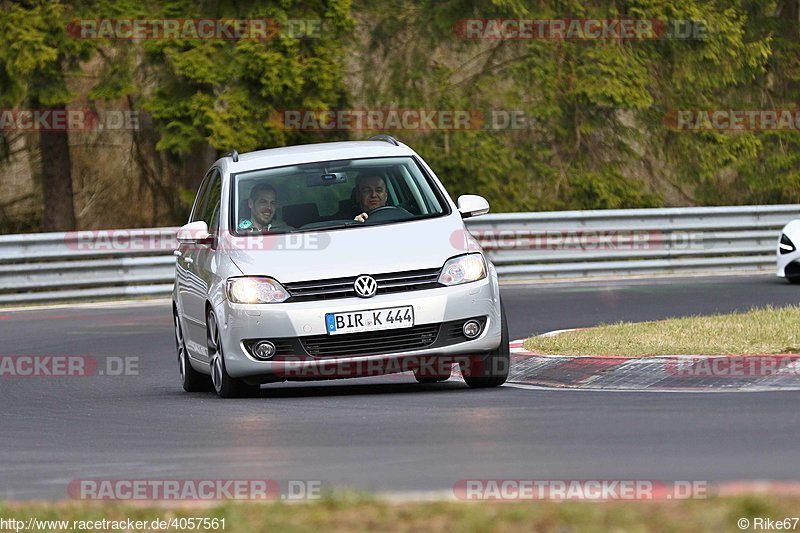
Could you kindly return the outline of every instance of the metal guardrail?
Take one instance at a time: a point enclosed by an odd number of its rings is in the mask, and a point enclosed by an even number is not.
[[[775,267],[775,251],[780,229],[793,218],[800,218],[800,204],[788,205],[581,211],[493,214],[467,220],[467,227],[488,253],[502,279],[552,279],[573,277],[708,273],[738,271],[772,271]],[[67,301],[168,295],[172,288],[174,273],[175,228],[101,231],[0,236],[0,304]]]
[[[82,300],[158,296],[168,295],[172,289],[174,278],[175,258],[172,253],[177,243],[175,236],[177,228],[156,228],[152,229],[118,230],[14,235],[0,236],[0,305]]]
[[[488,237],[482,242],[503,279],[554,278],[585,276],[616,276],[744,271],[770,271],[776,268],[775,252],[781,228],[792,219],[800,217],[800,204],[784,205],[579,211],[500,214],[477,218],[468,225],[471,232]],[[528,246],[509,243],[510,238],[524,233],[528,229],[537,237],[530,238]],[[504,233],[512,237],[493,238]]]

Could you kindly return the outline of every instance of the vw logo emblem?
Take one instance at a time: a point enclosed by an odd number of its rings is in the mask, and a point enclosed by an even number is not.
[[[354,290],[359,297],[368,298],[375,295],[377,288],[377,283],[375,279],[368,275],[361,275],[354,281]]]

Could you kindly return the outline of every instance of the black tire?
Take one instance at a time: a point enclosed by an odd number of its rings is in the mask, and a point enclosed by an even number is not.
[[[501,342],[498,348],[486,355],[470,357],[468,366],[461,362],[462,375],[468,386],[472,388],[487,388],[500,386],[507,381],[510,367],[510,344],[505,310],[501,301]]]
[[[451,377],[452,371],[452,364],[449,372],[438,374],[434,374],[426,373],[423,376],[418,368],[414,370],[414,376],[417,382],[421,384],[427,384],[436,383],[440,382],[445,381]]]
[[[207,313],[206,329],[207,333],[207,342],[210,361],[211,380],[215,391],[220,398],[237,398],[257,396],[261,388],[257,385],[250,385],[240,379],[231,377],[227,372],[225,365],[224,355],[220,341],[220,335],[216,318],[213,312],[209,309]]]
[[[213,388],[210,376],[201,373],[194,369],[190,362],[176,308],[173,308],[174,328],[178,358],[180,376],[183,389],[187,392],[208,392],[213,390]]]
[[[792,284],[800,284],[800,277],[794,276],[796,277],[787,277],[786,279]]]

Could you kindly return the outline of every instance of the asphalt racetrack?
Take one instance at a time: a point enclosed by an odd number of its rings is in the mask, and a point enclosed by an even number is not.
[[[138,357],[138,375],[78,377],[0,377],[3,395],[0,436],[0,497],[7,499],[68,499],[67,486],[74,479],[235,479],[320,480],[326,487],[397,493],[449,490],[462,479],[628,479],[725,481],[736,480],[799,480],[797,452],[800,439],[799,392],[727,393],[672,393],[552,390],[528,390],[507,386],[491,390],[469,390],[461,380],[421,386],[409,375],[328,382],[274,384],[265,387],[260,398],[221,401],[213,394],[187,394],[180,389],[169,303],[158,301],[0,312],[1,355],[79,355],[99,357]],[[768,275],[529,285],[508,284],[502,287],[512,340],[551,330],[624,320],[634,321],[747,309],[757,305],[790,305],[800,301],[800,288]]]

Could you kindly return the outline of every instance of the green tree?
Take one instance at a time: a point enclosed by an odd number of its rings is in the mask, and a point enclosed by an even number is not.
[[[682,201],[705,201],[709,185],[721,182],[720,170],[755,157],[759,145],[755,135],[694,134],[667,130],[664,115],[675,109],[727,106],[739,100],[763,73],[771,52],[769,34],[749,31],[753,10],[768,18],[769,7],[736,0],[708,2],[699,0],[569,1],[524,3],[507,0],[480,3],[464,0],[416,2],[364,2],[356,5],[365,25],[371,29],[366,65],[358,79],[364,90],[356,96],[373,105],[468,108],[523,111],[530,127],[522,131],[451,132],[420,135],[402,133],[418,143],[451,190],[483,193],[497,208],[518,210],[646,207],[664,204],[663,194],[682,194]],[[452,26],[462,18],[601,19],[622,18],[701,21],[709,31],[703,39],[551,41],[462,40]]]
[[[342,39],[352,27],[349,0],[283,1],[260,1],[238,6],[222,1],[201,4],[182,0],[170,0],[151,7],[147,17],[224,18],[269,20],[271,29],[276,22],[282,31],[268,39],[212,40],[186,39],[155,40],[142,43],[143,54],[135,99],[139,107],[152,114],[156,137],[139,139],[144,153],[151,154],[151,161],[142,161],[148,168],[154,164],[159,170],[150,172],[150,181],[155,182],[171,168],[178,168],[178,195],[172,193],[167,202],[182,199],[171,207],[177,221],[184,218],[211,153],[221,154],[232,149],[242,152],[309,141],[308,136],[285,130],[276,120],[276,112],[283,109],[308,109],[321,110],[342,105],[346,95],[342,72],[345,51]],[[159,188],[168,196],[175,184]]]
[[[0,20],[0,34],[4,35],[0,43],[0,106],[7,107],[25,106],[34,109],[48,109],[62,114],[74,96],[67,88],[65,74],[79,68],[80,62],[90,58],[93,44],[71,38],[66,31],[70,10],[65,4],[43,0],[31,0],[24,2],[3,2]],[[70,153],[67,130],[43,131],[39,131],[39,147],[41,154],[41,185],[44,211],[42,228],[46,231],[75,229],[75,221]]]
[[[344,56],[342,38],[351,27],[349,0],[288,1],[278,3],[260,1],[236,10],[227,2],[212,3],[200,12],[193,2],[181,1],[165,2],[162,9],[164,15],[179,13],[183,17],[213,16],[222,18],[265,19],[276,21],[281,29],[277,35],[265,40],[248,38],[226,41],[202,40],[168,40],[145,43],[155,88],[144,105],[153,115],[160,134],[158,148],[177,155],[187,155],[195,143],[206,143],[219,152],[235,149],[245,151],[285,144],[297,138],[274,121],[274,114],[281,109],[305,109],[324,110],[345,100],[345,90],[341,67]],[[306,21],[312,26],[303,30],[298,20]],[[316,20],[321,23],[319,31],[315,29]]]

